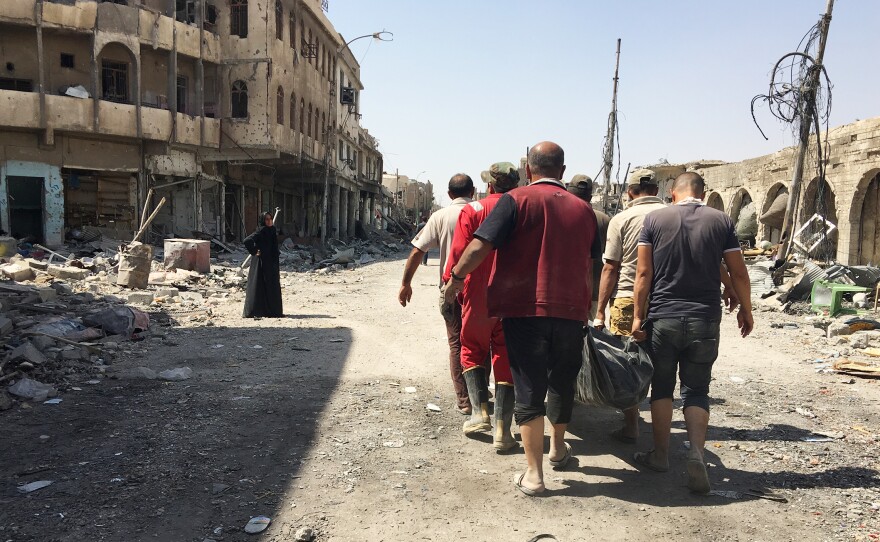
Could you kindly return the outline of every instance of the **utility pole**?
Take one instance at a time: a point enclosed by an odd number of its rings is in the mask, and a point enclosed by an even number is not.
[[[621,39],[617,38],[616,63],[613,81],[613,88],[612,109],[609,116],[604,153],[603,175],[604,177],[604,187],[602,199],[602,207],[603,211],[608,212],[608,201],[611,184],[611,174],[613,166],[615,133],[617,125],[617,106],[618,76],[620,53]]]
[[[787,207],[781,234],[782,243],[777,259],[785,260],[790,250],[793,241],[792,236],[797,208],[799,204],[805,158],[808,148],[811,129],[813,124],[817,89],[820,83],[820,76],[823,70],[823,60],[833,8],[834,0],[827,0],[826,11],[819,23],[819,29],[820,35],[815,62],[805,83],[805,88],[801,88],[803,99],[798,102],[798,116],[800,121],[799,132],[799,142],[789,189]],[[817,131],[816,138],[822,137]]]

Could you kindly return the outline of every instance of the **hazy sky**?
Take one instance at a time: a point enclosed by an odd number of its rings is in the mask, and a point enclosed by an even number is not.
[[[567,179],[578,172],[595,176],[601,165],[601,148],[610,109],[616,38],[622,38],[619,97],[621,168],[658,162],[662,158],[672,163],[703,159],[739,160],[769,153],[794,143],[790,132],[761,108],[758,116],[770,140],[765,142],[753,124],[748,107],[753,96],[767,90],[770,69],[779,57],[792,50],[825,9],[825,0],[574,1],[476,0],[329,0],[329,18],[346,39],[384,29],[394,33],[393,43],[360,40],[351,46],[362,65],[362,122],[379,140],[386,170],[432,180],[445,202],[445,185],[451,175],[462,170],[478,180],[480,172],[496,161],[517,162],[527,147],[546,138],[560,143],[566,151]],[[880,74],[876,38],[880,12],[879,0],[837,0],[831,24],[825,63],[833,84],[832,127],[880,114]]]

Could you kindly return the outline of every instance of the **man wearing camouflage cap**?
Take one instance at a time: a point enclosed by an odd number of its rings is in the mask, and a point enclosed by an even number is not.
[[[586,202],[592,207],[593,183],[592,179],[588,175],[579,174],[574,176],[568,185],[568,191]],[[593,280],[592,302],[591,318],[595,317],[598,308],[599,288],[603,266],[602,259],[595,259],[593,262],[592,272]],[[594,208],[593,210],[596,216],[598,227],[597,233],[601,248],[604,253],[604,250],[610,218],[607,214]]]
[[[634,288],[637,264],[638,240],[645,217],[648,213],[667,207],[657,195],[659,190],[653,171],[646,169],[638,169],[629,176],[627,191],[629,201],[624,211],[612,217],[609,223],[607,238],[603,255],[604,264],[600,283],[598,307],[593,326],[601,329],[605,327],[605,311],[611,302],[610,311],[609,332],[621,336],[629,336],[634,316]],[[635,443],[639,433],[639,411],[637,406],[624,411],[624,427],[616,430],[611,434],[614,438],[628,444]]]
[[[511,432],[514,403],[513,381],[501,321],[488,315],[487,296],[488,283],[496,259],[492,253],[476,270],[466,277],[463,288],[459,296],[462,308],[461,351],[462,369],[472,406],[471,418],[463,423],[463,434],[470,435],[491,430],[488,408],[488,367],[483,366],[487,357],[491,354],[491,366],[496,382],[494,447],[499,454],[518,446]],[[489,195],[481,200],[472,202],[463,207],[458,219],[443,280],[447,283],[451,277],[451,270],[457,263],[468,244],[473,240],[475,231],[489,214],[503,194],[517,187],[519,182],[519,176],[515,166],[507,161],[491,164],[489,171],[483,172],[482,178],[487,183]]]

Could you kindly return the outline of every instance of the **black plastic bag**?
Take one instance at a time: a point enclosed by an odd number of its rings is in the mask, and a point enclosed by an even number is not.
[[[583,364],[577,380],[576,400],[589,405],[609,406],[621,409],[626,409],[637,405],[646,398],[653,374],[653,364],[646,349],[628,337],[624,338],[613,335],[606,331],[590,328],[584,338]]]

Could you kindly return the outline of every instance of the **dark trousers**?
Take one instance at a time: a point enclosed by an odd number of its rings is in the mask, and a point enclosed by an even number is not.
[[[720,321],[695,317],[680,317],[651,320],[648,325],[649,343],[654,367],[654,374],[652,379],[651,400],[672,399],[675,385],[677,371],[680,382],[680,393],[685,407],[696,406],[709,412],[709,399],[708,395],[712,368],[718,354],[720,330]]]
[[[470,402],[464,378],[462,374],[461,359],[461,347],[462,309],[460,303],[453,303],[452,316],[449,320],[444,319],[446,326],[447,335],[449,347],[449,368],[457,400],[457,406],[460,408],[470,408]]]
[[[515,396],[514,414],[518,426],[546,415],[552,424],[565,424],[571,422],[577,377],[581,367],[584,337],[583,322],[552,317],[527,317],[523,318],[506,318],[502,320],[513,379]]]

